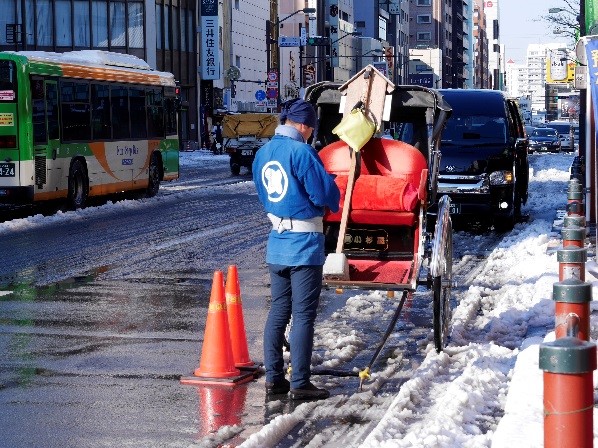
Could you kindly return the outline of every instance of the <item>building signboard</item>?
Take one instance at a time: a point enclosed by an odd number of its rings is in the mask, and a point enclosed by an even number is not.
[[[422,72],[417,74],[409,74],[409,85],[417,85],[432,88],[434,79],[434,74],[430,73],[423,74]]]
[[[201,5],[201,40],[200,44],[201,50],[201,78],[204,80],[211,80],[220,79],[220,72],[219,49],[220,45],[219,40],[218,7],[218,0],[202,0]]]

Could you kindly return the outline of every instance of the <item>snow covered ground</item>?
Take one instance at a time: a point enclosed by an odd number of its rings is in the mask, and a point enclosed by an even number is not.
[[[307,419],[354,419],[370,423],[356,426],[357,430],[337,432],[337,426],[331,426],[314,435],[307,446],[418,447],[543,447],[542,373],[538,367],[538,346],[543,341],[554,336],[545,330],[552,328],[554,319],[552,286],[558,279],[558,265],[555,252],[548,249],[559,245],[560,233],[552,230],[556,211],[564,209],[572,155],[544,154],[530,157],[530,198],[523,211],[531,216],[528,222],[517,224],[489,254],[475,278],[455,294],[456,304],[453,314],[451,339],[447,350],[437,355],[431,342],[421,348],[425,354],[423,361],[415,366],[397,394],[376,394],[386,382],[403,381],[397,360],[389,358],[386,367],[374,373],[362,392],[346,395],[334,395],[328,400],[301,404],[292,411],[278,416],[260,430],[247,436],[241,447],[261,447],[276,446],[283,440],[285,446],[295,446],[289,435],[295,426]],[[366,330],[373,316],[387,313],[384,308],[385,294],[381,292],[355,294],[328,319],[318,323],[315,343],[326,351],[326,361],[320,365],[333,368],[352,358],[361,348],[362,340],[357,332]],[[8,232],[23,227],[35,227],[48,221],[79,219],[87,213],[101,213],[107,207],[139,207],[137,201],[125,201],[77,212],[59,213],[51,217],[36,216],[0,223],[0,232]],[[228,156],[214,156],[208,152],[181,153],[181,168],[188,169],[198,164],[228,164]],[[466,253],[468,245],[476,246],[484,236],[456,231],[453,243]],[[209,439],[221,443],[242,432],[243,428],[224,427]],[[174,184],[165,184],[157,200],[164,194],[187,194]],[[252,191],[251,181],[233,188]],[[598,324],[594,319],[591,324],[591,336],[596,337]],[[591,275],[587,281],[596,282]],[[594,283],[594,297],[598,283]]]
[[[438,355],[429,343],[425,358],[395,396],[379,397],[374,394],[381,383],[392,379],[396,371],[391,362],[383,372],[377,373],[366,391],[347,396],[334,396],[323,402],[307,403],[297,407],[294,412],[278,416],[260,431],[250,436],[241,447],[274,446],[287,436],[291,428],[308,416],[312,418],[361,414],[362,420],[372,420],[373,426],[364,426],[360,447],[543,447],[542,371],[538,367],[538,349],[541,341],[555,337],[548,331],[554,323],[553,283],[558,282],[558,265],[555,252],[547,249],[559,245],[560,233],[552,230],[557,209],[565,209],[567,184],[572,155],[532,155],[530,175],[530,198],[523,211],[530,214],[529,222],[519,224],[491,251],[480,272],[469,286],[456,295],[457,305],[453,312],[451,341],[447,349]],[[364,311],[355,309],[357,300],[373,308],[383,299],[383,294],[375,292],[354,297],[338,312],[354,322]],[[344,433],[327,434],[325,430],[313,437],[309,446],[355,446]],[[359,348],[348,333],[342,342],[337,338],[330,342],[330,353],[346,352],[348,356]],[[464,249],[478,237],[464,232],[455,232],[455,244]],[[324,322],[318,326],[316,338],[321,341],[327,333],[338,327],[334,322]],[[592,335],[597,327],[592,321]]]

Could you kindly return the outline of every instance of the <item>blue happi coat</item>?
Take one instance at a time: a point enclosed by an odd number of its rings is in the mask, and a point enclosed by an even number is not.
[[[335,213],[339,208],[340,192],[331,175],[327,173],[316,151],[309,145],[305,143],[301,134],[292,126],[282,125],[277,127],[275,136],[257,152],[252,168],[254,181],[259,198],[267,212],[281,218],[289,218],[306,219],[323,216],[326,206]],[[266,263],[290,266],[315,265],[323,265],[325,260],[324,249],[324,234],[317,232],[297,232],[285,231],[280,233],[273,229],[269,235],[266,257]]]

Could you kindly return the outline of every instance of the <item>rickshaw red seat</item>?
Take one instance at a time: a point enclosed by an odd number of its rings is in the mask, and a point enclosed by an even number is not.
[[[372,138],[361,150],[362,161],[360,174],[355,184],[351,203],[350,222],[364,224],[412,226],[416,222],[417,204],[426,198],[427,162],[422,153],[412,146],[404,142],[387,139]],[[350,149],[344,141],[338,141],[323,148],[319,154],[327,171],[336,175],[335,181],[341,190],[340,209],[337,213],[329,213],[323,219],[328,222],[341,222],[342,210],[350,165]]]

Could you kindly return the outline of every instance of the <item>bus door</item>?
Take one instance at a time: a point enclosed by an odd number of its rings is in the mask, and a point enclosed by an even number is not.
[[[19,94],[17,90],[17,71],[15,62],[7,60],[0,60],[0,187],[15,187],[20,185],[20,174],[19,163],[21,158],[19,152],[19,140],[18,136],[19,132],[18,106]],[[8,190],[0,188],[0,197],[8,195]]]
[[[61,175],[61,167],[58,162],[60,145],[59,134],[58,99],[58,88],[56,80],[36,78],[31,80],[33,124],[35,175],[35,185],[41,190],[47,183],[52,190],[59,186]],[[49,172],[54,172],[53,176],[49,177]]]

